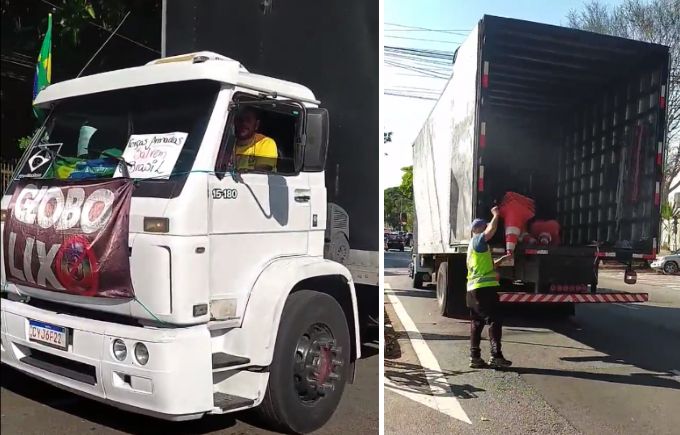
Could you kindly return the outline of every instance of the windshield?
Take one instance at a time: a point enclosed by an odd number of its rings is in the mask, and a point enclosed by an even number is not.
[[[219,83],[210,81],[185,81],[118,90],[77,97],[57,103],[39,140],[41,147],[31,149],[19,176],[29,176],[35,178],[78,179],[109,178],[122,175],[120,157],[134,165],[128,166],[131,178],[146,179],[137,189],[136,196],[165,196],[171,194],[178,194],[192,166],[201,143],[219,88]],[[165,189],[158,185],[169,185],[181,181],[180,189]],[[34,173],[38,163],[42,163],[45,156],[50,160],[38,173]],[[43,152],[39,159],[30,158],[44,148],[50,148],[50,153]],[[144,184],[156,185],[145,189]],[[138,144],[147,144],[143,149]]]

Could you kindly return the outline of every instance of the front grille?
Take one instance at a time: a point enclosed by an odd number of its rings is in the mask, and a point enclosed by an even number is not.
[[[28,355],[20,359],[21,362],[34,367],[62,376],[91,385],[96,385],[97,381],[96,374],[96,369],[94,366],[65,358],[34,349],[27,349]]]

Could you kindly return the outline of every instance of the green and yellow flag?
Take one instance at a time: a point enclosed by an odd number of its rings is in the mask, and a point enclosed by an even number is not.
[[[48,27],[41,48],[36,66],[33,91],[33,100],[34,102],[39,92],[51,83],[51,66],[52,62],[51,55],[51,44],[52,22],[52,15],[49,13],[48,20]],[[33,110],[36,117],[41,118],[40,110],[35,108]]]

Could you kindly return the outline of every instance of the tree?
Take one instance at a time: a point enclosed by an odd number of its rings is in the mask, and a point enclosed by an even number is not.
[[[384,192],[384,222],[386,227],[399,228],[405,231],[412,231],[413,227],[414,205],[413,201],[412,172],[412,165],[401,169],[403,172],[401,186],[387,188]]]
[[[2,129],[3,157],[17,156],[19,148],[5,145],[18,143],[20,139],[35,129],[35,119],[32,114],[32,90],[34,70],[40,44],[46,30],[48,13],[53,14],[52,60],[52,83],[74,78],[119,24],[128,11],[133,11],[116,34],[88,67],[84,74],[91,74],[104,71],[140,65],[160,56],[161,18],[161,0],[0,0],[0,11],[2,18],[2,92]]]
[[[593,0],[584,5],[582,10],[571,10],[567,17],[569,25],[575,28],[670,46],[671,65],[669,89],[667,100],[666,118],[668,127],[666,165],[664,172],[664,180],[663,191],[667,194],[680,186],[680,181],[672,182],[680,172],[680,0],[625,0],[619,5],[610,8],[604,1]]]
[[[413,166],[409,166],[401,168],[402,172],[403,172],[402,176],[402,180],[399,188],[404,198],[408,199],[409,201],[413,201]]]
[[[674,203],[672,204],[666,201],[662,204],[661,209],[661,217],[666,234],[666,245],[669,249],[671,246],[671,235],[674,239],[677,238],[677,230],[678,220],[680,220],[680,203]]]

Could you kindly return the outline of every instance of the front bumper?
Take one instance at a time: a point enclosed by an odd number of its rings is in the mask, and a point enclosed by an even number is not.
[[[0,358],[2,362],[32,376],[64,389],[131,411],[169,420],[183,420],[197,418],[213,409],[212,368],[209,331],[205,325],[182,328],[153,328],[125,325],[71,316],[37,308],[21,302],[1,299]],[[68,350],[61,350],[28,340],[28,319],[37,320],[70,329]],[[116,338],[124,340],[128,351],[125,361],[119,362],[112,354],[112,343]],[[146,365],[139,364],[134,358],[134,347],[137,342],[145,344],[149,352],[149,360]]]
[[[650,265],[651,268],[658,269],[663,269],[663,267],[664,261],[657,261],[659,260],[652,262]]]

